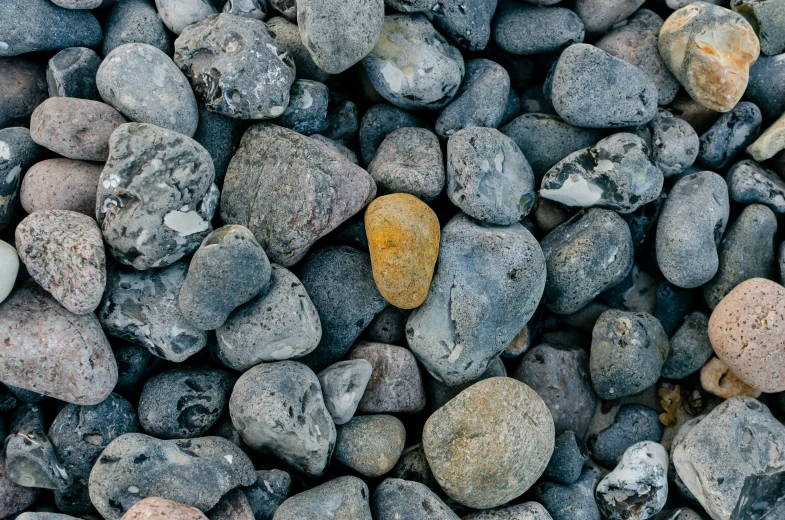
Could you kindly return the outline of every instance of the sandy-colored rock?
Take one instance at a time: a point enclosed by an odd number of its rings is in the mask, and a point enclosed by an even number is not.
[[[747,152],[757,161],[763,161],[769,159],[785,148],[785,113],[769,127],[747,148]]]
[[[95,205],[98,182],[103,168],[103,163],[72,160],[72,159],[57,158],[41,161],[32,166],[25,175],[22,181],[20,189],[20,197],[22,206],[27,213],[32,213],[39,210],[50,209],[59,209],[79,212],[92,217],[95,213]]]
[[[665,22],[660,32],[658,45],[660,53],[667,66],[694,99],[710,109],[722,112],[730,111],[740,100],[747,86],[750,66],[756,61],[760,53],[759,40],[752,27],[742,16],[730,10],[704,2],[695,2],[675,11]]]
[[[412,309],[421,305],[427,296],[439,251],[440,228],[438,218],[431,208],[415,196],[403,193],[397,193],[376,198],[369,206],[365,214],[365,227],[369,245],[374,279],[377,287],[384,298],[394,306],[405,309]]]
[[[740,380],[756,389],[768,393],[778,392],[785,390],[785,288],[774,282],[761,278],[754,278],[743,282],[730,291],[714,310],[709,321],[709,338],[717,355]]]
[[[123,516],[121,520],[207,520],[207,518],[202,512],[195,508],[165,499],[156,497],[151,497],[142,500],[133,505]]]
[[[713,357],[700,369],[700,379],[703,389],[719,397],[727,399],[732,397],[741,396],[745,396],[756,398],[760,396],[761,392],[748,385],[742,381],[717,357]]]
[[[116,128],[128,122],[119,112],[107,104],[91,100],[63,97],[51,97],[36,108],[31,117],[30,127],[32,139],[38,144],[65,157],[72,159],[94,161],[106,161],[109,153],[109,137]]]

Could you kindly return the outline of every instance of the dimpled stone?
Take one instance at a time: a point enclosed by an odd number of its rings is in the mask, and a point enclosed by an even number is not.
[[[658,46],[663,60],[671,71],[694,99],[706,107],[721,112],[728,112],[739,102],[747,86],[750,66],[756,61],[760,52],[760,44],[752,26],[741,16],[727,9],[704,2],[694,2],[674,12],[665,22],[660,32]]]
[[[161,498],[155,497],[150,497],[136,503],[123,515],[121,520],[207,520],[207,518],[199,509]]]
[[[367,485],[359,478],[352,476],[343,476],[331,480],[321,485],[297,494],[285,500],[275,512],[272,520],[371,520],[371,513],[368,501],[369,493]],[[265,517],[261,520],[270,520]]]
[[[528,386],[511,378],[498,377],[482,381],[468,388],[429,417],[423,431],[423,443],[427,459],[435,477],[442,489],[454,500],[473,508],[488,508],[501,505],[523,494],[542,474],[553,451],[554,443],[554,427],[551,415],[542,399]]]
[[[753,398],[758,398],[762,393],[738,379],[720,359],[713,357],[700,369],[700,381],[702,388],[708,392],[724,399],[740,396],[745,396]]]
[[[763,161],[771,158],[785,148],[785,114],[784,114],[767,128],[747,149],[748,154],[758,161]]]
[[[31,214],[40,210],[60,210],[75,211],[94,218],[95,212],[95,199],[99,180],[104,164],[91,162],[60,158],[44,160],[33,165],[24,176],[19,191],[21,205],[27,213]]]
[[[69,403],[87,405],[100,403],[109,395],[117,380],[117,366],[111,350],[98,321],[93,314],[75,315],[68,311],[46,292],[34,283],[28,282],[12,293],[0,308],[0,330],[5,338],[6,348],[0,350],[0,382],[47,395]]]
[[[737,377],[757,390],[769,393],[777,392],[785,390],[785,351],[783,331],[785,327],[785,288],[769,280],[758,278],[752,278],[739,284],[724,297],[714,310],[709,321],[709,337],[717,355]]]
[[[398,193],[377,198],[369,205],[364,218],[374,278],[377,287],[384,298],[394,306],[404,309],[412,309],[420,306],[427,296],[438,254],[440,233],[439,222],[436,215],[430,207],[413,195]]]

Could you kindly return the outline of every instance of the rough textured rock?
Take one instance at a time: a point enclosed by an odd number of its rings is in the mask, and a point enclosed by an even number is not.
[[[223,7],[222,12],[244,17],[262,20],[266,17],[267,3],[259,0],[227,0]]]
[[[374,520],[396,520],[400,518],[427,518],[431,520],[459,520],[458,516],[430,489],[421,483],[394,478],[387,478],[375,489],[372,500],[372,510]]]
[[[100,101],[100,95],[97,89],[95,76],[102,60],[94,50],[83,47],[70,47],[58,52],[47,64],[46,78],[50,97],[64,97]]]
[[[385,2],[398,10],[409,12],[414,10],[425,11],[431,10],[433,17],[434,24],[462,48],[467,51],[480,51],[485,48],[489,40],[491,32],[491,22],[497,6],[497,0],[477,0],[466,2],[452,0],[444,1],[438,4],[438,8],[434,8],[430,3],[426,2],[425,9],[412,9],[411,2],[407,0],[389,0]]]
[[[750,69],[748,85],[744,98],[759,107],[765,120],[772,121],[778,118],[785,110],[785,91],[782,87],[782,81],[785,76],[785,61],[779,56],[764,56],[759,57]]]
[[[592,433],[587,440],[587,445],[593,460],[604,467],[613,469],[620,462],[626,450],[639,442],[649,441],[658,443],[662,440],[664,427],[660,421],[658,412],[651,408],[637,404],[623,404],[618,409],[611,425],[598,432]]]
[[[241,139],[245,126],[244,121],[224,116],[215,112],[210,111],[203,105],[199,105],[199,124],[193,138],[208,151],[213,160],[215,172],[215,185],[223,186],[223,181],[229,164]]]
[[[265,23],[270,31],[275,35],[277,41],[290,55],[296,66],[296,77],[299,79],[305,79],[320,82],[326,81],[331,75],[319,68],[313,60],[308,50],[302,42],[297,24],[292,22],[296,22],[296,14],[295,19],[291,21],[281,16],[276,16],[267,20]],[[275,0],[269,3],[273,5]]]
[[[694,312],[686,317],[683,324],[679,328],[671,337],[668,355],[662,368],[661,376],[672,379],[681,379],[699,370],[714,353],[708,335],[708,318],[700,312]]]
[[[122,517],[122,520],[206,520],[207,517],[198,509],[161,498],[155,497],[151,497],[142,500],[133,505]]]
[[[210,0],[154,0],[160,17],[169,30],[178,35],[188,26],[200,22],[209,16],[218,12],[216,8]]]
[[[361,413],[410,413],[422,411],[427,403],[421,375],[415,358],[411,351],[406,348],[393,345],[361,341],[349,352],[349,358],[353,360],[367,359],[373,369],[357,409]]]
[[[560,7],[554,7],[542,9],[520,2],[502,2],[499,7],[493,23],[493,37],[495,42],[502,50],[515,54],[525,55],[556,51],[575,43],[582,43],[584,36],[584,30],[583,23],[573,11]]]
[[[331,415],[336,425],[341,425],[346,423],[353,417],[359,403],[364,394],[373,371],[373,366],[368,360],[360,358],[337,362],[317,374],[321,386],[326,408]]]
[[[403,451],[406,439],[406,431],[402,422],[394,416],[380,414],[372,415],[356,416],[346,423],[337,428],[337,437],[334,456],[335,460],[353,469],[366,477],[377,477],[389,472],[394,467]]]
[[[600,520],[600,514],[594,498],[594,491],[603,474],[600,469],[592,466],[585,466],[580,478],[573,484],[567,485],[545,482],[535,487],[535,495],[538,501],[542,503],[554,520]]]
[[[359,478],[352,476],[343,476],[331,480],[319,486],[302,492],[291,497],[282,503],[275,513],[274,520],[298,520],[306,518],[317,520],[371,520],[371,514],[368,501],[369,493],[367,485]]]
[[[650,148],[653,161],[666,177],[670,177],[680,174],[693,165],[699,153],[700,141],[696,132],[689,123],[664,109],[660,109],[655,117],[649,124],[636,128],[635,133],[645,141]]]
[[[143,43],[151,45],[159,49],[168,55],[172,55],[172,43],[171,38],[158,14],[155,5],[147,0],[125,0],[120,2],[115,2],[108,15],[104,29],[104,37],[102,53],[105,56],[118,47],[127,43]]]
[[[372,169],[370,165],[378,149],[387,136],[398,129],[410,127],[420,128],[427,126],[421,119],[410,113],[388,104],[378,104],[369,108],[362,117],[359,130],[359,144],[360,152],[363,163],[369,165],[369,173]],[[377,180],[381,192],[384,183]],[[426,161],[425,157],[417,157],[421,161]],[[439,160],[442,164],[443,170],[443,160]]]
[[[249,487],[244,488],[243,491],[247,497],[255,518],[265,520],[271,520],[274,514],[281,504],[285,501],[290,489],[291,483],[291,478],[289,474],[284,471],[275,469],[269,470],[256,471],[257,476],[256,483]]]
[[[730,200],[741,204],[754,203],[764,204],[777,214],[780,215],[785,213],[785,182],[773,171],[749,159],[745,159],[735,164],[729,171],[726,178]]]
[[[293,83],[289,93],[291,101],[277,122],[281,125],[304,135],[311,135],[328,130],[328,119],[329,89],[322,83],[309,80],[297,79]]]
[[[28,488],[20,486],[15,483],[9,478],[5,465],[4,456],[0,460],[0,514],[4,518],[23,511],[28,507],[33,504],[39,494],[39,490],[35,488]]]
[[[628,1],[615,0],[611,1],[589,0],[579,0],[575,6],[575,10],[585,25],[585,30],[588,35],[596,35],[601,34],[607,31],[617,24],[622,22],[635,12],[644,2],[640,0]]]
[[[95,200],[100,176],[103,169],[103,164],[69,159],[49,159],[34,164],[26,173],[19,188],[19,196],[21,204],[25,211],[30,214],[40,210],[62,210],[78,212],[91,217],[95,216]]]
[[[589,452],[580,438],[575,432],[570,431],[566,431],[555,438],[554,451],[544,472],[544,476],[546,479],[569,485],[577,481],[579,478],[583,467],[589,458]]]
[[[761,128],[762,120],[761,112],[757,106],[748,102],[739,102],[732,110],[722,115],[712,127],[700,137],[700,147],[698,155],[698,162],[709,169],[722,169],[732,164],[757,137]]]
[[[706,391],[721,398],[726,399],[739,396],[745,396],[754,398],[758,398],[761,394],[761,392],[743,382],[718,358],[713,357],[700,369],[700,379],[701,387]]]
[[[510,378],[490,378],[470,387],[429,417],[423,432],[423,443],[427,459],[435,477],[441,487],[450,497],[467,506],[477,508],[488,508],[503,504],[519,496],[529,488],[543,472],[553,451],[554,439],[553,420],[544,402],[526,385]]]
[[[0,126],[5,127],[15,125],[26,125],[34,109],[47,98],[47,88],[45,67],[39,63],[22,58],[0,59]]]

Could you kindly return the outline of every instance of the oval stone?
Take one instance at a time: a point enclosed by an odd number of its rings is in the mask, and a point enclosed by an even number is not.
[[[39,210],[64,210],[78,212],[93,217],[95,213],[95,202],[99,178],[103,169],[103,164],[99,163],[60,158],[45,160],[34,164],[25,175],[20,186],[20,198],[22,206],[26,212],[31,214]]]

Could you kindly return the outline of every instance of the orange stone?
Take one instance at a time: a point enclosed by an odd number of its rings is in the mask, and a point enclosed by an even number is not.
[[[207,520],[207,517],[199,510],[195,508],[162,498],[154,497],[150,497],[142,500],[133,505],[122,517],[121,520]]]
[[[428,293],[439,251],[440,229],[437,216],[429,206],[413,195],[401,193],[397,193],[376,198],[369,206],[365,214],[364,222],[369,245],[373,275],[377,287],[384,298],[395,307],[412,310],[422,304]]]
[[[756,398],[760,396],[761,392],[748,385],[738,378],[721,360],[716,357],[712,357],[700,370],[700,379],[702,388],[712,394],[725,399],[740,396],[745,396]]]

